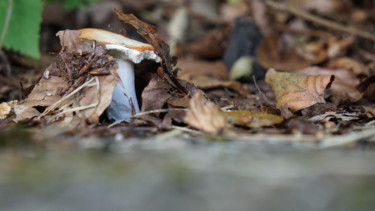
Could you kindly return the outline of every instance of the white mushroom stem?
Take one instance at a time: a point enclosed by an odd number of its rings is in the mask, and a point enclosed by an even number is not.
[[[109,119],[129,121],[133,113],[139,113],[139,107],[136,94],[134,80],[135,82],[134,71],[134,64],[127,60],[121,58],[117,58],[116,61],[118,65],[118,72],[120,79],[115,88],[112,95],[112,101],[108,108],[107,113]]]
[[[135,85],[134,64],[140,63],[141,61],[146,59],[155,61],[156,62],[160,62],[160,57],[153,51],[147,50],[143,51],[139,51],[127,48],[122,46],[116,45],[107,44],[106,47],[110,54],[114,56],[118,65],[118,73],[120,80],[116,86],[112,95],[112,100],[107,110],[107,115],[110,120],[119,121],[125,121],[129,122],[132,115],[136,113],[139,113],[140,109],[138,103],[135,89]]]

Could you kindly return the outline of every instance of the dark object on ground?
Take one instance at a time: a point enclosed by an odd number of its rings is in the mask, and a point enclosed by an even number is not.
[[[229,70],[233,65],[240,57],[245,56],[250,56],[256,59],[256,51],[258,46],[263,38],[263,37],[259,29],[256,25],[255,22],[251,21],[245,16],[242,16],[237,18],[235,22],[235,26],[229,40],[229,45],[223,57],[224,63],[228,66]],[[266,71],[255,61],[252,65],[253,70],[252,74],[257,78],[264,77]],[[252,81],[252,77],[251,74],[248,78]]]

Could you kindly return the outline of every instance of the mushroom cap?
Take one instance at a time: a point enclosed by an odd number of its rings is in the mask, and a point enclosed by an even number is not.
[[[79,29],[81,33],[79,37],[84,39],[91,40],[104,44],[107,50],[113,52],[114,56],[123,58],[124,59],[129,60],[135,63],[138,63],[145,59],[152,60],[156,62],[160,62],[161,58],[156,54],[152,45],[140,42],[112,32],[100,29],[90,28]]]

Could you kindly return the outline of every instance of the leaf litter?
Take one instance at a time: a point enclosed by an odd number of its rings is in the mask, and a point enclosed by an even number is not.
[[[117,67],[113,57],[106,53],[102,44],[78,38],[79,30],[65,30],[58,33],[61,45],[61,50],[26,98],[12,107],[7,104],[2,104],[3,117],[20,123],[37,124],[42,129],[51,127],[62,128],[70,126],[69,133],[84,136],[95,130],[107,135],[122,134],[131,136],[130,128],[134,131],[146,131],[151,135],[183,127],[185,132],[195,136],[197,130],[209,135],[220,135],[230,140],[263,141],[273,139],[281,141],[296,141],[314,143],[319,147],[329,147],[348,144],[367,139],[374,135],[369,124],[375,117],[372,106],[362,102],[371,102],[371,94],[366,94],[367,87],[374,83],[373,73],[369,67],[375,61],[370,59],[375,53],[359,45],[358,40],[373,39],[357,29],[342,32],[341,28],[334,24],[316,15],[312,17],[293,7],[279,7],[278,2],[264,1],[267,3],[250,4],[250,10],[256,11],[258,7],[269,12],[258,13],[254,20],[265,37],[259,44],[255,55],[251,55],[267,72],[266,77],[250,81],[233,81],[229,77],[230,66],[223,65],[218,58],[225,52],[203,50],[203,46],[211,46],[215,41],[228,39],[228,31],[233,29],[232,19],[214,30],[208,35],[189,41],[189,46],[194,46],[194,50],[187,50],[186,43],[175,43],[182,66],[170,53],[169,47],[157,32],[160,29],[139,20],[134,14],[125,14],[115,8],[115,13],[119,19],[134,27],[137,31],[156,51],[162,60],[157,69],[145,68],[141,77],[144,84],[139,94],[141,101],[141,113],[133,115],[131,123],[112,123],[105,119],[105,111],[111,101],[111,94],[118,80]],[[296,15],[291,22],[284,21],[287,16]],[[364,48],[357,53],[351,50],[355,48]],[[264,24],[271,19],[275,21],[271,24]],[[225,43],[219,47],[225,50]],[[210,37],[218,33],[215,39]],[[94,132],[95,136],[103,136]],[[316,24],[312,29],[311,23]],[[363,52],[367,52],[364,59]],[[329,14],[325,11],[323,16]]]

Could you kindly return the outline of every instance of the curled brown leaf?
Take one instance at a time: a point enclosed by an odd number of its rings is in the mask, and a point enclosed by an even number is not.
[[[189,125],[210,134],[217,134],[221,132],[230,126],[222,114],[218,106],[212,102],[206,99],[202,93],[203,92],[198,92],[192,97],[190,101],[190,105],[191,111],[187,111],[184,121]]]
[[[275,93],[276,97],[276,106],[280,109],[283,105],[287,104],[290,109],[294,111],[302,109],[308,107],[317,103],[325,103],[324,94],[325,89],[331,84],[335,77],[331,75],[323,75],[311,76],[303,74],[297,73],[277,72],[273,69],[269,69],[266,75],[266,81],[272,88]]]

